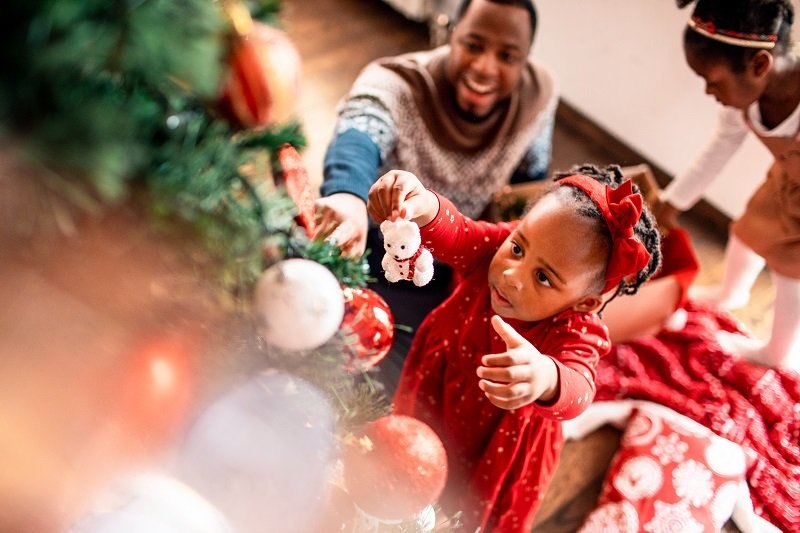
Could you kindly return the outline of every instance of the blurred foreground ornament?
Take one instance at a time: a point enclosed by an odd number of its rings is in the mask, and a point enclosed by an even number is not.
[[[413,519],[427,506],[437,501],[444,487],[447,477],[447,459],[444,447],[436,433],[428,426],[415,418],[401,415],[390,415],[378,419],[366,425],[361,433],[345,442],[343,457],[345,486],[357,507],[366,514],[377,519],[403,521]]]
[[[321,519],[315,530],[319,533],[336,533],[345,532],[352,533],[354,521],[356,517],[356,509],[351,497],[343,488],[338,485],[333,483],[329,483],[327,495],[325,499],[324,511],[321,515]],[[339,461],[336,466],[340,465]]]
[[[175,436],[184,419],[188,405],[191,399],[191,375],[188,346],[178,340],[163,338],[144,341],[130,363],[122,369],[121,387],[116,388],[115,396],[121,400],[121,420],[140,442],[144,442],[157,447],[163,445]]]
[[[274,372],[261,374],[225,394],[201,414],[188,433],[178,459],[180,478],[205,497],[225,514],[237,533],[261,533],[268,531],[287,533],[311,531],[320,518],[329,466],[334,456],[334,417],[326,398],[307,382],[286,374]]]
[[[226,2],[236,7],[230,12],[236,31],[229,58],[229,69],[221,90],[220,108],[233,122],[245,128],[255,128],[288,121],[294,113],[298,95],[301,63],[298,51],[285,33],[269,25],[249,19],[249,14],[241,3]]]
[[[379,294],[369,288],[346,287],[342,289],[345,305],[344,317],[341,324],[346,336],[346,342],[345,349],[351,354],[346,366],[349,371],[359,371],[376,366],[388,353],[392,344],[394,333],[394,320],[389,306]]]
[[[310,260],[294,258],[282,261],[272,266],[263,273],[257,284],[255,299],[255,310],[261,323],[261,332],[267,342],[278,347],[289,350],[304,350],[316,348],[328,341],[339,329],[344,313],[344,298],[338,281],[328,269],[320,264]]]
[[[158,474],[139,474],[117,482],[113,488],[102,495],[103,501],[90,513],[83,517],[70,529],[68,533],[235,533],[224,516],[208,502],[188,487],[172,478]]]

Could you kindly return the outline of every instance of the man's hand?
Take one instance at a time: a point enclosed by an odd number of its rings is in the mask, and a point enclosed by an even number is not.
[[[477,370],[477,375],[481,378],[479,385],[491,403],[500,408],[511,410],[521,407],[536,401],[549,401],[556,397],[558,391],[558,374],[556,366],[552,359],[542,354],[530,343],[500,317],[496,315],[492,317],[492,326],[505,342],[507,350],[501,353],[485,355],[482,359],[482,365]]]
[[[315,238],[332,239],[345,255],[359,257],[365,252],[368,224],[366,203],[361,198],[349,193],[336,193],[329,196],[320,198],[315,202],[316,228]]]

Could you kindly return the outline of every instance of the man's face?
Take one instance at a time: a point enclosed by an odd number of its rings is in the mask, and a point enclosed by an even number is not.
[[[529,12],[522,7],[499,4],[484,0],[474,0],[454,28],[450,37],[451,50],[447,65],[447,77],[454,87],[457,107],[464,113],[475,118],[485,118],[498,103],[508,97],[518,84],[530,50],[532,38]]]

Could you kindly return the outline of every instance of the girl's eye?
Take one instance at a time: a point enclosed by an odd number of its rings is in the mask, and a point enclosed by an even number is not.
[[[401,249],[405,249],[405,245],[401,245]]]
[[[541,270],[540,270],[536,272],[535,276],[537,281],[541,284],[548,287],[552,287],[552,284],[549,278],[545,272]]]
[[[516,242],[512,242],[511,245],[511,251],[513,255],[517,256],[521,256],[522,254],[522,249]]]

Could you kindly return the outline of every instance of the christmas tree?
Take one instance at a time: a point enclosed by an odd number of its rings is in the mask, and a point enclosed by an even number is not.
[[[140,532],[171,524],[175,531],[303,531],[354,523],[351,497],[337,488],[334,464],[342,449],[352,452],[351,493],[365,493],[358,474],[374,467],[363,459],[387,435],[423,435],[413,420],[389,427],[384,417],[359,435],[358,428],[388,411],[388,403],[367,371],[388,351],[393,324],[386,304],[366,288],[365,260],[344,258],[333,244],[311,240],[314,221],[309,185],[297,152],[304,144],[300,126],[292,120],[300,60],[279,25],[278,1],[243,2],[203,0],[11,0],[4,5],[0,67],[6,80],[0,85],[0,296],[6,304],[1,314],[0,448],[9,467],[0,477],[0,531]],[[398,520],[397,512],[413,515],[436,497],[443,481],[442,449],[432,460],[433,475],[423,490],[398,496],[403,502],[373,512]],[[121,477],[138,467],[170,464],[170,477]],[[98,496],[113,486],[119,502],[104,513],[91,512]],[[175,508],[189,505],[205,525],[191,527]],[[430,530],[428,515],[407,520],[402,530]],[[376,478],[388,492],[399,482],[389,469]],[[405,457],[395,470],[415,471],[414,457]],[[383,463],[398,459],[395,451],[381,449]]]

